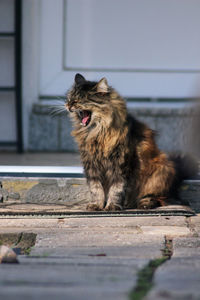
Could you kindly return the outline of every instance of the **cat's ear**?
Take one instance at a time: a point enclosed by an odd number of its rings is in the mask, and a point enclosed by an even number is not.
[[[100,93],[107,93],[108,91],[108,87],[109,89],[108,84],[106,79],[105,77],[101,79],[97,84],[97,92]]]
[[[75,76],[75,80],[74,78],[76,84],[79,85],[85,82],[86,80],[85,79],[81,74],[77,73]]]

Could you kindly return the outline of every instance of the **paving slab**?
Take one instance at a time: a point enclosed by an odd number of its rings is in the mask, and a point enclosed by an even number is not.
[[[43,287],[45,286],[33,287],[32,286],[30,294],[30,287],[24,286],[10,286],[8,292],[8,287],[2,288],[0,294],[4,300],[16,300],[29,299],[33,300],[44,299],[53,300],[57,299],[62,300],[90,300],[100,300],[104,299],[109,300],[128,300],[128,294],[126,295],[119,291],[113,291],[101,289],[98,287],[89,287],[91,288],[81,286],[77,288],[76,286],[69,286],[65,287],[61,286],[51,286]]]
[[[49,228],[53,227],[60,228],[95,228],[95,227],[117,228],[134,229],[138,226],[145,226],[153,228],[155,227],[170,226],[171,230],[176,227],[187,227],[186,217],[182,216],[158,216],[160,215],[152,217],[148,216],[142,217],[120,217],[116,216],[112,217],[102,217],[88,218],[90,217],[82,218],[78,217],[74,218],[36,218],[32,219],[28,218],[14,218],[6,219],[0,218],[0,226],[1,230],[4,228],[13,228],[17,227],[32,228]]]
[[[70,249],[70,253],[74,251],[79,253],[79,249],[84,249],[84,253],[91,254],[105,253],[105,255],[118,256],[123,253],[129,257],[136,258],[146,258],[151,259],[161,255],[161,250],[164,246],[164,236],[151,237],[145,236],[142,234],[138,234],[136,230],[130,230],[127,232],[124,230],[114,230],[100,229],[99,231],[95,230],[82,229],[81,231],[75,230],[72,231],[70,230],[63,229],[58,232],[58,230],[46,232],[39,233],[37,236],[37,242],[32,252],[32,255],[41,255],[48,252],[49,255],[58,255],[63,256]]]
[[[199,300],[200,298],[200,238],[191,237],[193,238],[175,238],[173,241],[173,255],[171,259],[157,269],[155,274],[154,281],[155,286],[145,299],[146,300],[151,300],[156,299],[160,300],[168,299],[172,300],[179,299],[189,300],[192,299]]]
[[[141,230],[142,230],[144,234],[153,236],[153,235],[157,236],[158,235],[166,235],[171,237],[182,236],[188,236],[191,234],[190,229],[186,227],[176,226],[172,227],[170,226],[166,226],[156,227],[152,228],[151,226],[141,226]]]
[[[188,218],[188,225],[191,229],[192,230],[194,235],[199,236],[200,236],[200,214],[197,215],[191,218]]]

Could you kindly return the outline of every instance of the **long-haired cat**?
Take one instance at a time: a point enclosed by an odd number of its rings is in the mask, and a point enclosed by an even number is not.
[[[109,85],[104,77],[98,82],[87,81],[82,75],[76,73],[74,85],[68,93],[66,106],[70,113],[74,122],[74,129],[73,134],[78,144],[83,165],[89,188],[91,192],[92,200],[88,207],[89,210],[120,210],[124,208],[136,208],[147,209],[178,202],[178,188],[182,180],[191,175],[190,169],[188,168],[187,158],[183,159],[180,157],[168,158],[167,155],[159,150],[155,142],[154,135],[154,131],[147,126],[128,114],[125,102],[121,96]]]

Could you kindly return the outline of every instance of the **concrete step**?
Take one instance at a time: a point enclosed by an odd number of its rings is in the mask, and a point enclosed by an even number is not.
[[[193,136],[193,120],[198,111],[194,105],[190,102],[154,102],[134,101],[132,102],[127,102],[127,105],[129,113],[141,121],[145,123],[158,133],[156,139],[160,149],[167,151],[194,152],[199,155],[199,146],[196,149],[193,144],[199,145],[199,135]],[[29,143],[28,150],[33,151],[78,151],[77,145],[71,135],[72,125],[68,113],[64,114],[58,115],[53,118],[50,113],[50,108],[55,103],[52,101],[43,101],[33,105],[30,117]]]
[[[23,167],[5,166],[0,167],[0,201],[2,205],[17,204],[26,204],[30,203],[35,204],[46,204],[65,205],[68,210],[85,210],[90,198],[90,194],[84,176],[82,167],[29,167],[27,166]],[[191,208],[196,212],[200,212],[200,179],[188,180],[183,182],[180,193],[183,200],[187,200],[190,204]]]

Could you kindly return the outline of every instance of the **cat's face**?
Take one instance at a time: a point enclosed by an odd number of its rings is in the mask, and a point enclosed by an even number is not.
[[[69,92],[67,96],[67,101],[66,106],[69,112],[72,113],[75,118],[79,123],[82,127],[87,127],[93,124],[101,121],[102,119],[107,117],[110,112],[110,102],[109,95],[110,89],[105,78],[103,78],[98,82],[87,81],[82,75],[76,73],[74,84],[72,88]]]

